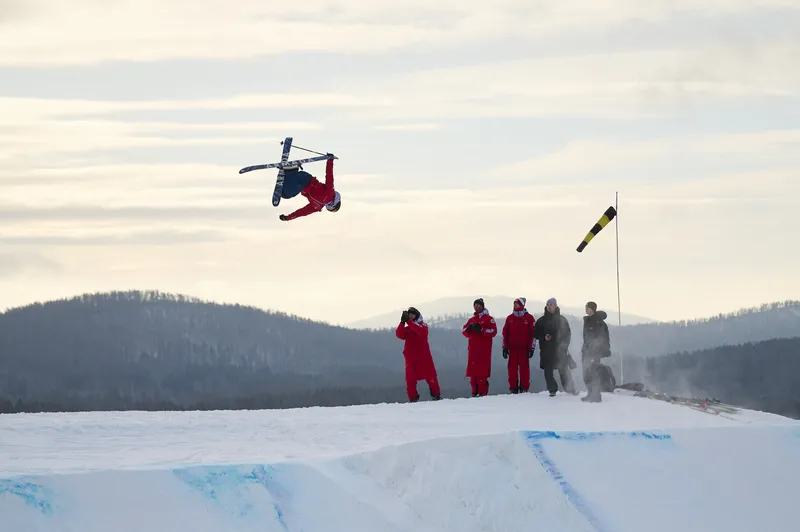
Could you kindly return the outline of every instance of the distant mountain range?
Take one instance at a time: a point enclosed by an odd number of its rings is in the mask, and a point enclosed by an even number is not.
[[[441,298],[412,305],[421,311],[428,322],[432,322],[445,317],[453,317],[471,314],[474,300],[479,297],[483,297],[487,309],[496,317],[505,317],[513,311],[513,301],[519,296],[477,296],[460,296]],[[344,324],[348,327],[359,329],[378,329],[396,326],[400,314],[403,309],[398,309],[368,318],[357,320]],[[622,318],[623,325],[650,323],[656,323],[653,319],[636,315],[623,313]],[[532,314],[541,315],[545,306],[545,301],[527,299],[526,307]],[[560,306],[562,314],[582,318],[585,314],[584,307]],[[608,324],[619,324],[618,313],[610,308],[602,307],[608,314]]]
[[[402,342],[394,336],[394,325],[380,330],[356,330],[246,306],[217,304],[182,295],[130,291],[85,295],[12,309],[0,314],[0,412],[85,410],[273,408],[319,405],[332,406],[405,400]],[[679,352],[748,344],[747,356],[733,357],[727,375],[747,373],[747,365],[760,365],[758,342],[775,339],[800,337],[800,302],[787,301],[692,322],[652,323],[610,328],[613,356],[605,360],[619,378],[619,347],[625,349],[625,380],[651,378],[648,359],[681,360]],[[445,397],[469,397],[469,385],[464,376],[467,342],[460,332],[461,319],[453,319],[452,329],[444,318],[431,325],[430,342]],[[506,371],[499,337],[494,343],[490,393],[507,393]],[[573,331],[572,354],[580,359],[581,318],[570,317]],[[532,362],[532,391],[545,389],[537,353]],[[715,391],[724,388],[724,380],[715,379]],[[418,386],[424,400],[428,397],[424,382]],[[579,368],[573,373],[579,385],[583,383]],[[760,383],[761,390],[771,387],[769,380]],[[751,386],[736,393],[751,393]],[[698,361],[694,365],[713,371]]]
[[[800,336],[800,302],[791,300],[742,309],[730,313],[702,319],[665,322],[659,322],[643,317],[634,317],[640,323],[630,324],[634,318],[624,314],[624,325],[620,328],[612,318],[617,314],[600,306],[608,315],[606,321],[611,332],[612,352],[616,354],[622,353],[628,356],[649,357],[684,351],[713,348],[719,346]],[[471,306],[475,298],[442,298],[418,307],[432,328],[455,330],[459,331],[472,314]],[[580,355],[584,310],[567,307],[560,310],[567,319],[572,331],[571,348],[573,356]],[[484,297],[484,303],[496,320],[499,328],[503,327],[514,298],[496,297]],[[375,325],[382,320],[390,324],[382,327],[370,327],[365,330],[376,330],[395,327],[400,314],[391,315],[387,313],[372,319]],[[528,301],[527,307],[537,320],[544,313],[544,302]],[[458,306],[463,310],[457,312],[436,312]],[[432,309],[428,313],[423,308]]]

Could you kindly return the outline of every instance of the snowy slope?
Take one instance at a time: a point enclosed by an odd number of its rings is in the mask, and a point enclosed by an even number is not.
[[[746,411],[729,419],[658,401],[607,393],[602,404],[584,404],[576,397],[526,394],[417,403],[266,411],[217,412],[34,414],[0,416],[0,514],[5,530],[114,531],[355,531],[443,531],[544,529],[565,531],[784,530],[794,527],[794,478],[800,469],[800,422],[773,415]]]

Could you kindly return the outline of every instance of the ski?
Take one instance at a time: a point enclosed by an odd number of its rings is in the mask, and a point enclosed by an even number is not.
[[[289,167],[298,166],[302,164],[330,159],[330,156],[324,155],[326,156],[317,156],[304,159],[274,163],[256,165],[245,167],[239,170],[239,174],[241,174],[252,171],[257,170],[273,168],[277,168],[281,169]]]
[[[283,165],[279,169],[273,194],[272,201],[273,206],[277,207],[280,203],[285,175]],[[283,145],[283,149],[281,159],[281,163],[284,164],[288,161],[289,153],[291,148],[293,137],[286,137]]]
[[[750,423],[750,421],[736,416],[741,413],[739,408],[732,405],[728,405],[723,403],[701,398],[687,398],[671,396],[667,394],[650,392],[644,390],[633,395],[646,398],[653,400],[660,400],[672,404],[687,407],[705,413],[744,423]]]

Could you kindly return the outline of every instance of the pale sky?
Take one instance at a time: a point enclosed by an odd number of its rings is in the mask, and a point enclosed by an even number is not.
[[[285,2],[156,0],[0,0],[0,308],[104,290],[153,289],[280,310],[339,324],[451,295],[522,295],[540,301],[556,295],[563,306],[582,306],[587,299],[616,311],[615,227],[610,225],[580,254],[574,250],[619,192],[621,312],[668,320],[707,316],[773,301],[800,298],[798,235],[800,199],[800,5],[797,0],[442,0],[362,0]],[[338,214],[323,212],[285,224],[277,218],[304,205],[300,197],[271,206],[276,170],[237,174],[242,166],[279,161],[283,137],[292,135],[296,145],[337,155],[335,181],[344,201]],[[324,162],[304,167],[323,180]],[[309,155],[293,149],[293,159]]]

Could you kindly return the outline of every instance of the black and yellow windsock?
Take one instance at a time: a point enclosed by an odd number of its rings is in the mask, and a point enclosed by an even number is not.
[[[603,215],[587,234],[584,239],[577,248],[578,253],[583,251],[583,250],[589,243],[617,214],[616,209],[612,206],[610,206]]]

